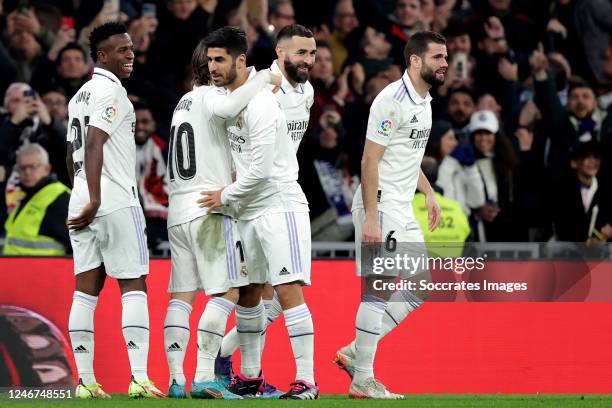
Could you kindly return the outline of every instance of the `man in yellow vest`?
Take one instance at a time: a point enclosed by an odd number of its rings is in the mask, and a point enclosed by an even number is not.
[[[435,159],[429,156],[424,156],[422,161],[421,168],[435,190],[435,194],[442,211],[442,215],[438,227],[432,232],[427,228],[428,222],[428,215],[427,208],[425,204],[425,197],[422,193],[417,192],[412,203],[415,216],[422,229],[426,243],[437,243],[460,244],[466,241],[470,234],[470,228],[468,220],[460,205],[457,201],[446,198],[441,193],[441,189],[434,184],[437,178],[438,165]]]
[[[17,153],[16,169],[18,173],[21,187],[26,194],[17,207],[10,214],[5,224],[6,236],[2,255],[39,256],[61,256],[71,251],[70,241],[66,225],[66,221],[71,190],[52,176],[48,153],[41,145],[34,143],[21,146]]]

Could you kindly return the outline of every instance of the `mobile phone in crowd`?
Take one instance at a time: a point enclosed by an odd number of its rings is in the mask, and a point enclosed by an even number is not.
[[[453,59],[454,68],[458,78],[462,80],[467,79],[468,75],[467,58],[467,54],[462,52],[458,52],[460,53],[456,53]]]
[[[71,16],[62,16],[60,19],[60,29],[74,29],[75,27],[75,21],[73,17]]]
[[[19,1],[17,4],[16,9],[18,13],[23,13],[28,9],[29,9],[31,5],[29,0],[19,0]]]
[[[142,16],[146,16],[151,15],[155,16],[156,14],[156,4],[152,3],[144,3],[142,7]]]
[[[34,98],[36,97],[36,92],[32,89],[28,89],[23,92],[23,96],[25,97],[29,97]]]

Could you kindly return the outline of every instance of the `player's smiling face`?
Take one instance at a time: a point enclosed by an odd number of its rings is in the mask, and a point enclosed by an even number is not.
[[[237,74],[236,64],[238,59],[242,58],[242,54],[236,58],[234,58],[229,54],[225,48],[210,48],[207,50],[208,62],[208,66],[211,79],[215,86],[220,87],[226,86],[232,83],[236,80]]]
[[[442,44],[432,43],[428,43],[428,49],[424,56],[420,74],[423,80],[432,86],[435,85],[441,85],[444,83],[448,66],[447,60],[448,56],[446,46]]]
[[[316,43],[314,38],[310,38],[297,36],[293,36],[290,40],[283,40],[279,45],[277,49],[277,54],[284,70],[287,75],[289,80],[296,83],[305,83],[309,78],[310,72],[314,66],[316,51]]]
[[[98,63],[101,67],[110,71],[118,77],[122,79],[130,76],[133,70],[134,53],[133,51],[134,47],[130,37],[127,33],[122,34],[117,34],[110,37],[102,43],[102,47],[99,48],[98,55]]]

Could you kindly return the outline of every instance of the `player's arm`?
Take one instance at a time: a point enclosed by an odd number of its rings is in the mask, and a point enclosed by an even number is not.
[[[426,206],[428,210],[428,227],[430,231],[434,231],[437,227],[440,220],[441,210],[435,196],[435,193],[432,187],[427,178],[421,169],[419,169],[419,175],[417,183],[417,189],[425,195],[426,199]]]
[[[382,242],[378,211],[379,170],[379,163],[383,156],[385,151],[401,121],[400,113],[402,108],[388,95],[379,95],[373,102],[368,120],[364,150],[361,166],[362,170],[362,195],[365,211],[365,218],[363,227],[362,242]]]
[[[387,147],[366,138],[361,164],[362,179],[361,183],[362,189],[362,194],[365,211],[365,219],[362,238],[362,242],[381,242],[381,231],[379,222],[377,197],[378,193],[379,179],[378,165]]]
[[[67,141],[66,145],[66,149],[67,153],[66,158],[66,164],[68,173],[70,180],[70,187],[72,188],[74,185],[74,167],[73,158],[72,156],[73,152],[72,143]]]
[[[231,118],[237,116],[258,93],[270,84],[277,86],[281,84],[281,79],[280,75],[274,74],[268,70],[262,70],[257,73],[253,79],[248,81],[229,95],[219,95],[214,100],[210,100],[212,110],[215,115],[223,119]]]
[[[84,164],[90,200],[84,207],[78,216],[69,220],[68,224],[70,228],[78,230],[83,228],[90,224],[93,220],[101,203],[101,190],[100,186],[103,161],[103,145],[108,139],[108,134],[102,130],[90,125],[87,131],[87,135],[85,145],[85,157]]]

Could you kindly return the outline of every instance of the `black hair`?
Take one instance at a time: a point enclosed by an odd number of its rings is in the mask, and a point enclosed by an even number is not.
[[[94,62],[97,62],[97,55],[99,44],[114,35],[127,33],[127,29],[125,25],[121,23],[117,22],[108,22],[104,24],[95,28],[90,34],[89,38],[90,50],[90,54]]]
[[[314,35],[312,31],[304,26],[299,24],[292,24],[287,26],[286,26],[279,31],[276,42],[278,44],[282,40],[286,39],[290,39],[294,36],[309,38],[314,38]]]
[[[593,88],[587,81],[580,77],[576,76],[572,76],[569,80],[569,86],[568,95],[573,92],[576,88],[588,88],[592,90],[594,92]]]
[[[87,55],[85,51],[79,44],[75,42],[73,42],[66,44],[58,53],[57,60],[56,58],[56,63],[58,66],[61,62],[62,57],[65,52],[71,50],[75,50],[79,51],[82,55],[85,62],[87,63]]]
[[[196,47],[192,55],[191,66],[192,67],[193,81],[194,85],[200,86],[208,84],[210,81],[210,74],[208,69],[208,65],[207,48],[204,40],[201,40]]]
[[[574,145],[571,150],[571,160],[578,161],[590,157],[601,159],[601,155],[602,148],[600,144],[596,141],[591,141],[587,142],[579,142]]]
[[[423,58],[428,49],[429,44],[432,43],[446,45],[446,40],[444,36],[439,33],[428,31],[422,31],[416,33],[408,40],[404,49],[404,56],[407,67],[410,67],[410,55],[416,55]]]
[[[223,48],[234,58],[242,54],[247,54],[248,46],[246,34],[243,30],[237,27],[228,26],[224,26],[210,33],[204,38],[203,43],[206,48]]]
[[[132,103],[134,110],[134,111],[143,110],[147,110],[151,111],[151,109],[147,102],[143,100],[138,100],[140,101],[136,101],[132,102]]]

